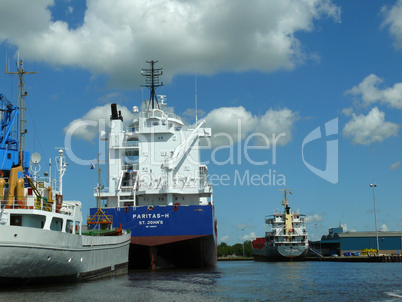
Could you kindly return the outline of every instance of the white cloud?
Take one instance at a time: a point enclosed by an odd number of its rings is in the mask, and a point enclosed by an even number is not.
[[[272,135],[274,135],[277,137],[282,134],[284,135],[278,140],[278,145],[286,145],[290,140],[291,142],[292,135],[291,131],[294,123],[298,118],[297,114],[296,114],[287,108],[280,110],[274,110],[270,109],[259,119],[256,127],[255,132],[263,134],[267,137],[271,139]]]
[[[320,222],[324,221],[324,218],[321,216],[317,214],[312,214],[314,215],[310,215],[306,217],[306,222],[309,223]]]
[[[251,241],[255,239],[256,237],[256,236],[255,232],[252,232],[249,234],[244,235],[241,239],[243,241]]]
[[[330,17],[337,23],[340,19],[340,8],[333,4],[331,0],[282,0],[258,1],[251,3],[247,1],[216,0],[190,1],[172,0],[158,1],[138,0],[134,1],[126,0],[119,1],[109,0],[86,0],[87,8],[81,27],[73,28],[63,21],[54,19],[48,7],[55,5],[53,0],[26,1],[20,0],[3,0],[0,12],[0,43],[6,41],[10,44],[16,46],[25,59],[41,61],[56,65],[79,67],[90,70],[94,75],[105,74],[109,76],[112,84],[126,86],[140,83],[140,70],[146,59],[158,59],[165,67],[165,81],[169,81],[175,74],[186,73],[214,74],[223,71],[236,71],[257,70],[268,72],[280,69],[291,69],[308,57],[303,51],[295,33],[312,31],[317,20]]]
[[[363,115],[358,115],[353,114],[353,118],[346,124],[343,130],[343,135],[346,137],[351,137],[355,144],[369,145],[369,144],[377,142],[381,142],[386,139],[392,136],[397,136],[400,126],[394,123],[388,122],[385,121],[385,113],[381,111],[375,106],[368,114],[367,116]]]
[[[223,107],[212,110],[205,118],[207,127],[211,127],[213,130],[212,142],[214,146],[221,145],[230,145],[244,139],[248,133],[250,133],[256,126],[258,121],[253,115],[242,106],[237,107]]]
[[[230,239],[230,237],[226,235],[224,236],[223,236],[218,240],[221,242],[225,242],[225,243],[229,241]]]
[[[346,108],[342,109],[342,114],[344,114],[346,116],[351,116],[353,112],[353,108],[351,107]]]
[[[380,231],[384,232],[388,231],[388,229],[386,225],[384,224],[382,224],[379,230]]]
[[[66,15],[72,14],[74,10],[75,9],[71,6],[68,6],[66,11]]]
[[[348,232],[356,232],[356,230],[354,229],[349,229],[351,230],[348,229],[348,225],[346,222],[345,224],[341,224],[342,228],[343,226],[343,231],[345,232],[350,231]]]
[[[237,107],[223,107],[212,110],[205,118],[207,127],[213,128],[212,142],[212,146],[230,145],[245,139],[250,135],[254,135],[250,139],[255,138],[257,143],[266,138],[272,144],[276,138],[280,137],[277,141],[277,145],[285,145],[291,140],[292,136],[291,132],[294,124],[298,118],[298,114],[287,108],[277,110],[269,109],[262,117],[254,116],[242,106]],[[276,137],[273,139],[273,134]]]
[[[369,105],[378,102],[385,104],[393,108],[402,109],[402,83],[396,83],[392,88],[390,87],[381,90],[378,86],[384,81],[374,74],[370,74],[358,85],[347,91],[346,90],[346,94],[358,95],[362,98],[364,105],[368,106]]]
[[[68,126],[64,128],[64,132],[68,133],[69,129],[73,127],[77,127],[72,134],[74,136],[88,141],[92,141],[96,137],[100,130],[98,125],[103,125],[107,126],[110,119],[111,111],[109,104],[103,106],[99,106],[92,109],[81,118],[75,120],[71,122]],[[122,112],[123,119],[126,125],[132,122],[133,117],[130,111],[126,107],[122,106],[118,106],[118,110]],[[78,128],[76,125],[80,125]]]
[[[399,169],[400,165],[400,162],[398,161],[390,165],[389,169],[392,170],[394,170]]]
[[[382,8],[382,12],[384,16],[384,21],[382,25],[383,26],[389,26],[389,30],[391,35],[395,38],[395,43],[394,43],[396,48],[402,48],[402,17],[401,19],[402,11],[402,0],[399,0],[395,5],[391,7],[385,6]]]

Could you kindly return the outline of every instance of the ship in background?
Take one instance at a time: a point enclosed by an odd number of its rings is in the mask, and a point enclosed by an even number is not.
[[[140,112],[137,106],[133,106],[134,119],[126,130],[123,125],[123,118],[116,104],[111,104],[110,131],[101,133],[101,139],[107,141],[107,149],[108,185],[100,190],[95,188],[95,196],[101,196],[104,214],[113,216],[114,225],[122,224],[123,228],[130,229],[132,234],[129,259],[131,268],[149,268],[153,269],[170,267],[187,268],[210,267],[216,265],[217,225],[214,212],[213,191],[207,177],[208,170],[206,165],[200,164],[200,155],[199,146],[201,138],[211,137],[211,129],[202,127],[205,121],[197,122],[194,127],[186,127],[181,118],[166,107],[165,97],[156,95],[155,90],[164,84],[159,82],[159,78],[162,74],[162,68],[155,68],[156,61],[149,61],[150,68],[141,70],[146,80],[144,87],[150,88],[150,99],[144,103]],[[97,209],[91,209],[90,214],[94,213]]]
[[[257,261],[279,261],[302,260],[307,254],[309,249],[308,236],[306,229],[306,216],[298,212],[292,212],[289,205],[287,197],[287,191],[291,194],[290,190],[282,190],[284,193],[284,199],[282,203],[284,210],[283,212],[277,211],[272,215],[265,219],[266,227],[265,237],[256,238],[252,243],[254,258]]]

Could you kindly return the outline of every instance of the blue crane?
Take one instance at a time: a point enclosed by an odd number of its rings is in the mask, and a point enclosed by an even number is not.
[[[20,109],[19,107],[13,105],[4,95],[0,93],[0,128],[0,174],[7,176],[12,166],[19,164],[19,141],[13,137],[12,127],[14,123],[17,119]],[[24,165],[24,170],[27,171],[28,167]]]

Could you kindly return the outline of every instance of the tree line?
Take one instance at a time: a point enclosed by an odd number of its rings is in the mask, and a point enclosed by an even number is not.
[[[227,244],[224,241],[217,246],[217,253],[218,257],[227,257],[238,256],[242,257],[243,255],[243,244],[241,243],[237,243],[231,246]],[[252,247],[251,241],[245,241],[244,244],[244,256],[247,257],[251,257],[253,256]]]

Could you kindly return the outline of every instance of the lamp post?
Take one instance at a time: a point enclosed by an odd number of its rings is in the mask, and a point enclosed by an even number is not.
[[[370,184],[370,188],[371,186],[373,190],[373,194],[374,210],[375,223],[376,235],[377,252],[378,256],[379,254],[379,248],[378,233],[377,222],[376,213],[375,196],[375,187],[377,187],[377,184]]]
[[[244,238],[243,234],[244,228],[240,229],[242,230],[242,234],[243,248],[243,257],[245,257],[245,251],[244,242]]]
[[[322,256],[321,242],[322,244],[322,224],[320,224],[320,237],[321,235],[319,244],[320,248],[320,253]],[[317,228],[318,228],[318,224],[314,224]]]

